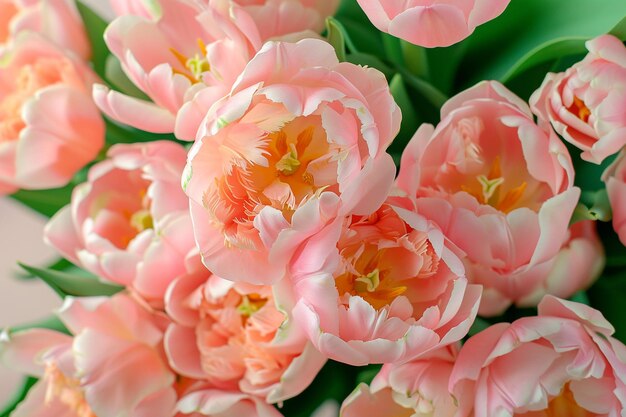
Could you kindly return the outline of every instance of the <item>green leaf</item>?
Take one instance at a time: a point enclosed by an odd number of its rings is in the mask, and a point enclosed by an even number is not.
[[[147,142],[165,140],[175,141],[181,143],[187,144],[189,142],[182,142],[177,140],[173,134],[159,134],[143,131],[119,124],[105,117],[106,131],[106,142],[109,147],[119,143],[128,143]]]
[[[580,202],[576,207],[570,223],[571,224],[584,220],[597,220],[607,222],[612,219],[612,211],[608,196],[606,189],[602,189],[594,192],[588,191],[582,193]]]
[[[18,390],[13,398],[5,408],[0,411],[0,417],[9,417],[14,410],[26,397],[29,391],[32,387],[38,380],[32,377],[26,377],[24,381],[21,386]]]
[[[336,17],[345,17],[350,18],[354,20],[359,21],[363,24],[369,24],[369,20],[362,10],[360,6],[356,0],[341,0],[339,7],[336,13]]]
[[[501,79],[502,83],[507,83],[513,78],[519,76],[532,67],[542,64],[549,61],[554,61],[562,57],[577,54],[582,54],[586,52],[585,43],[587,39],[583,37],[571,37],[567,38],[554,39],[538,46],[527,53],[512,66]]]
[[[399,39],[393,36],[386,33],[381,32],[380,34],[382,41],[384,49],[384,54],[389,62],[393,63],[396,66],[404,66],[404,60],[402,52],[401,44]]]
[[[431,84],[420,78],[415,76],[405,69],[399,67],[398,70],[402,75],[406,83],[420,93],[423,97],[427,99],[432,106],[439,110],[447,100],[449,98],[443,93]]]
[[[92,54],[91,61],[96,72],[99,75],[103,78],[106,78],[106,60],[109,52],[104,40],[104,32],[107,26],[107,22],[87,6],[78,0],[76,4],[83,21],[92,49]]]
[[[61,208],[70,202],[73,188],[72,184],[61,188],[45,190],[20,190],[10,196],[17,201],[39,213],[47,217],[51,217],[53,215]]]
[[[488,321],[477,316],[468,333],[468,336],[473,336],[476,334],[481,332],[491,326],[491,323]]]
[[[572,296],[570,298],[571,301],[577,302],[581,304],[590,305],[589,297],[585,291],[578,291]]]
[[[403,59],[407,69],[416,76],[426,79],[430,79],[430,71],[428,59],[427,49],[403,40],[400,42]]]
[[[623,41],[626,41],[626,17],[624,17],[609,33],[617,37]]]
[[[356,381],[356,385],[364,383],[369,385],[377,374],[381,371],[382,365],[368,365],[362,370],[357,374]]]
[[[568,143],[566,143],[574,165],[576,175],[575,178],[575,185],[581,188],[582,192],[589,191],[596,191],[604,189],[605,185],[601,178],[603,173],[614,160],[616,156],[615,155],[607,158],[599,165],[585,161],[580,157],[581,150]]]
[[[282,407],[279,407],[280,412],[286,417],[310,417],[313,412],[323,403],[329,399],[333,399],[340,403],[347,397],[356,386],[356,380],[359,373],[363,368],[354,367],[333,361],[328,361],[319,373],[313,382],[303,393],[292,399],[285,401]]]
[[[7,329],[9,334],[29,329],[36,328],[54,330],[66,334],[71,334],[67,328],[56,315],[52,315],[43,319],[25,324],[20,325],[11,327]]]
[[[392,77],[390,84],[390,91],[401,110],[402,114],[402,121],[400,131],[398,135],[394,141],[390,150],[392,152],[395,150],[401,153],[404,148],[416,131],[419,125],[415,116],[416,115],[416,111],[412,103],[404,83],[402,75],[397,74]]]
[[[578,0],[570,0],[565,3],[561,0],[512,0],[502,15],[497,18],[478,27],[473,35],[467,39],[468,49],[463,61],[462,86],[472,85],[481,80],[500,79],[518,62],[525,56],[538,47],[554,39],[584,38],[589,39],[608,32],[619,24],[626,14],[626,5],[623,0],[604,0],[600,1]]]
[[[123,71],[121,64],[118,58],[113,55],[109,55],[106,59],[105,70],[106,79],[118,90],[123,93],[136,98],[144,100],[150,100],[147,96],[133,84]]]
[[[425,50],[427,57],[428,65],[430,69],[428,76],[429,81],[436,87],[444,93],[449,95],[455,92],[455,83],[459,77],[463,76],[465,72],[465,68],[459,66],[467,51],[468,42],[461,42],[449,47],[443,48],[431,48]]]
[[[346,59],[346,52],[345,35],[344,37],[345,30],[342,28],[340,23],[332,17],[328,17],[326,20],[327,38],[330,45],[334,48],[339,61],[344,62]]]
[[[41,279],[56,292],[59,296],[63,298],[67,296],[111,296],[123,290],[123,288],[115,285],[106,283],[99,281],[96,277],[88,275],[79,275],[48,269],[43,269],[30,266],[20,263],[18,265],[31,274]]]
[[[50,269],[58,271],[78,270],[78,267],[77,267],[69,261],[63,258],[59,258],[43,267],[46,269]],[[26,280],[33,279],[37,278],[37,277],[22,270],[15,274],[17,279]]]
[[[624,312],[624,301],[626,298],[626,275],[623,270],[615,275],[603,275],[587,292],[591,306],[602,311],[602,313],[616,329],[616,337],[623,342],[626,342],[626,315]]]
[[[600,236],[605,250],[606,260],[606,265],[605,274],[615,274],[622,273],[626,278],[626,248],[619,239],[618,235],[613,229],[612,223],[606,222],[599,222],[597,225],[598,232]]]

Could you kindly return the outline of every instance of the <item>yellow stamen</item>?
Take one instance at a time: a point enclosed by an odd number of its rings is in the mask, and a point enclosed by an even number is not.
[[[366,291],[372,293],[377,289],[380,284],[380,273],[378,269],[374,269],[373,271],[364,276],[355,279],[355,287],[358,292],[364,292]]]
[[[501,177],[490,179],[482,175],[477,177],[478,182],[481,184],[482,190],[482,204],[488,204],[493,195],[500,185],[502,185],[505,179]]]
[[[197,42],[200,53],[196,53],[193,57],[188,57],[174,48],[169,48],[170,52],[175,56],[177,60],[184,68],[184,70],[176,69],[172,69],[175,74],[183,75],[193,83],[200,82],[202,75],[211,69],[210,65],[206,57],[207,51],[206,46],[202,40],[198,38]]]
[[[133,214],[130,220],[130,225],[134,228],[139,232],[149,229],[153,229],[154,225],[153,223],[153,219],[149,210],[139,210]]]
[[[591,112],[582,100],[575,96],[574,97],[574,102],[570,108],[570,111],[577,115],[579,119],[586,123],[587,123],[590,116]]]
[[[276,164],[276,169],[284,175],[293,175],[299,168],[301,164],[298,158],[297,148],[292,144],[289,145],[289,150]]]
[[[257,312],[267,303],[267,299],[264,298],[257,294],[249,294],[243,296],[240,304],[237,308],[238,313],[246,318],[250,317]]]

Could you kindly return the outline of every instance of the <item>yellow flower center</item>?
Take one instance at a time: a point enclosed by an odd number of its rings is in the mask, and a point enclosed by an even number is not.
[[[276,168],[281,174],[289,176],[294,174],[298,170],[302,163],[298,160],[298,156],[297,149],[293,143],[289,145],[289,150],[276,164]]]
[[[517,417],[597,417],[598,415],[590,412],[581,407],[575,400],[573,394],[568,385],[566,385],[560,394],[549,402],[547,409],[541,411],[524,413],[514,415]]]
[[[571,113],[575,115],[581,120],[586,123],[588,122],[591,112],[589,109],[581,99],[575,96],[572,105],[568,109]]]
[[[45,398],[45,403],[47,404],[54,400],[57,400],[64,404],[75,413],[76,417],[96,417],[85,400],[83,392],[77,379],[70,378],[63,374],[53,362],[46,364],[44,379],[48,383]]]
[[[361,297],[376,309],[380,309],[391,304],[393,300],[407,291],[407,286],[394,279],[388,266],[383,269],[382,265],[386,265],[385,258],[393,255],[385,249],[379,249],[375,244],[364,244],[357,247],[351,247],[342,251],[342,255],[350,263],[344,272],[335,277],[335,284],[340,297],[346,294]]]
[[[261,309],[267,302],[267,298],[262,297],[258,294],[252,293],[254,294],[243,295],[241,302],[237,307],[237,311],[245,320],[253,315]]]
[[[143,209],[136,212],[132,215],[130,220],[131,226],[139,232],[149,229],[153,229],[154,225],[152,215],[148,209]]]
[[[501,191],[504,189],[505,179],[502,174],[500,164],[500,158],[496,157],[493,162],[490,170],[487,175],[481,174],[476,177],[476,182],[469,185],[462,185],[461,189],[472,195],[482,204],[488,204],[500,211],[507,213],[515,208],[522,198],[527,187],[527,183],[524,181],[516,187],[512,188],[505,192]]]
[[[183,54],[174,48],[170,48],[170,52],[174,55],[180,64],[182,65],[182,69],[173,69],[173,72],[184,76],[190,80],[194,84],[201,82],[202,76],[204,73],[210,71],[211,67],[206,57],[207,53],[206,46],[202,40],[198,38],[197,43],[199,52],[190,57]]]

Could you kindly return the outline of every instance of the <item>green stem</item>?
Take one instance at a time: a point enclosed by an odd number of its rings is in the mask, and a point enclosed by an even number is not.
[[[430,70],[429,66],[427,53],[425,48],[412,44],[406,41],[402,40],[400,44],[405,64],[408,70],[416,76],[421,78],[428,79]]]

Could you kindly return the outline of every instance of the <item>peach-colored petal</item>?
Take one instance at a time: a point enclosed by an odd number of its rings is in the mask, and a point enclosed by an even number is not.
[[[436,223],[452,244],[451,248],[462,256],[470,283],[483,285],[485,292],[480,310],[481,315],[498,315],[513,303],[532,303],[548,288],[558,289],[547,284],[553,267],[561,250],[568,246],[569,222],[581,191],[573,185],[574,169],[566,148],[545,123],[535,124],[528,106],[500,83],[489,81],[482,82],[450,99],[442,108],[442,120],[436,128],[426,124],[419,129],[405,150],[396,184],[404,205]],[[590,269],[581,269],[567,288],[568,296],[588,284]],[[595,252],[581,252],[581,263],[594,264]]]
[[[583,151],[581,157],[587,161],[599,164],[606,158],[620,151],[625,144],[624,133],[626,126],[626,114],[623,109],[626,98],[624,87],[626,83],[626,49],[621,41],[612,35],[602,35],[585,43],[589,52],[584,59],[561,73],[547,75],[539,89],[534,92],[530,99],[532,110],[542,121],[551,123],[555,130],[566,140]]]
[[[465,400],[459,401],[460,415],[483,417],[495,415],[544,415],[617,416],[623,408],[623,378],[621,372],[626,364],[616,353],[624,351],[624,346],[611,336],[614,329],[597,310],[581,304],[546,296],[539,306],[539,316],[522,318],[512,323],[499,323],[471,337],[461,349],[450,378],[450,391],[456,395],[465,395]]]

